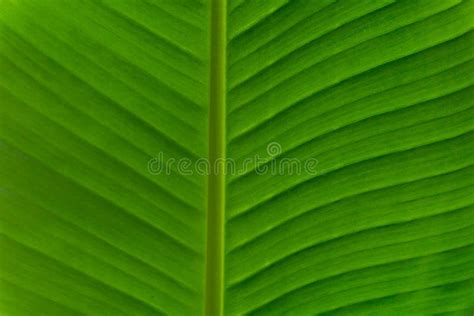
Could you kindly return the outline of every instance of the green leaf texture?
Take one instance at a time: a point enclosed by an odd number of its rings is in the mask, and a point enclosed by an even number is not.
[[[0,315],[40,315],[404,315],[473,315],[474,303],[474,0],[191,0],[0,0]],[[201,160],[231,159],[239,172],[183,173],[177,164],[163,165],[186,157],[192,165]],[[300,162],[316,159],[316,172],[267,172],[289,158]],[[269,153],[270,145],[277,145],[277,154]],[[258,163],[246,160],[257,156],[263,159]]]
[[[194,1],[178,2],[114,1],[25,1],[1,1],[1,75],[0,89],[2,104],[1,146],[2,252],[1,269],[3,314],[20,315],[67,315],[72,314],[109,315],[154,315],[159,314],[196,315],[201,312],[203,303],[205,233],[206,177],[184,176],[171,169],[170,175],[151,175],[147,168],[148,161],[162,151],[166,157],[195,159],[207,156],[208,78],[208,5]]]

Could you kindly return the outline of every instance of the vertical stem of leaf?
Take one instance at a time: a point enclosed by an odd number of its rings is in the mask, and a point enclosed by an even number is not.
[[[226,76],[226,0],[211,0],[211,39],[210,62],[210,93],[209,116],[209,160],[211,165],[208,183],[207,237],[205,295],[205,314],[214,316],[223,315],[224,281],[224,242],[225,200],[225,163],[215,163],[225,158],[225,128]]]

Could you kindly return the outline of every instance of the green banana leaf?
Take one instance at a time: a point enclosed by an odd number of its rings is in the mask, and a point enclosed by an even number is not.
[[[181,0],[0,0],[0,315],[350,315],[473,315],[474,303],[474,0]]]

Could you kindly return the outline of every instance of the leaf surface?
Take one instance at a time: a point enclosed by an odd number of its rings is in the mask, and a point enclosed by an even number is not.
[[[59,1],[4,0],[0,2],[0,314],[5,315],[379,315],[471,315],[474,307],[474,24],[473,0],[280,0],[262,1],[240,0],[87,0]],[[231,163],[235,169],[213,168],[219,158]],[[199,172],[198,162],[208,161],[211,171]]]

